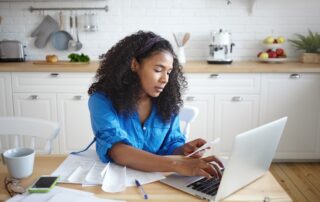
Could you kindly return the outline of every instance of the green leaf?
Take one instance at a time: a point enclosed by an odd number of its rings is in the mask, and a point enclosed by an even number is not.
[[[308,35],[306,36],[300,34],[296,34],[294,35],[298,38],[296,39],[289,39],[289,43],[290,41],[294,47],[298,50],[303,50],[308,53],[315,53],[320,52],[320,34],[316,33],[316,32],[314,33],[310,30],[308,30]]]
[[[73,54],[69,54],[68,57],[70,60],[70,62],[89,62],[90,60],[89,56],[82,53],[80,54],[82,55],[80,55],[76,53],[71,53]]]

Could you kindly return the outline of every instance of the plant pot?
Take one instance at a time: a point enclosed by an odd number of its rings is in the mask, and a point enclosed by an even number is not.
[[[320,54],[318,53],[302,53],[300,57],[300,61],[303,63],[320,63]]]

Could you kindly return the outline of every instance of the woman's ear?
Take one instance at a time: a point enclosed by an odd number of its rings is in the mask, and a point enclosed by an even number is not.
[[[139,64],[135,57],[133,57],[131,61],[131,70],[134,72],[138,69],[139,65]]]

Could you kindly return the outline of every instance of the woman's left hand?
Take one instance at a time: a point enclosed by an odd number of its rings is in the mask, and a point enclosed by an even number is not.
[[[188,155],[190,154],[199,148],[206,143],[206,141],[200,138],[196,139],[190,142],[188,142],[182,146],[182,151],[183,155],[187,156]],[[201,158],[203,156],[204,152],[205,151],[200,151],[196,153],[191,156],[192,157],[197,158]]]

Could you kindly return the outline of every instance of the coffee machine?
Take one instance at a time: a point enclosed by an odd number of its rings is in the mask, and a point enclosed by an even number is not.
[[[206,61],[210,64],[231,64],[233,60],[231,59],[231,55],[233,47],[235,44],[231,42],[231,34],[228,32],[224,31],[221,29],[217,32],[212,33],[212,40],[209,46],[209,55]]]

